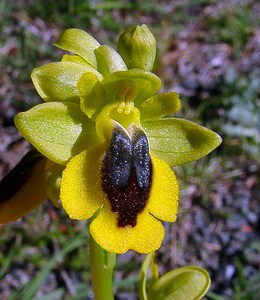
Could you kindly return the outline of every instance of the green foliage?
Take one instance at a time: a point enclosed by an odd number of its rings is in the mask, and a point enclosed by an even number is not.
[[[219,79],[216,95],[211,97],[210,101],[202,103],[199,108],[197,118],[202,118],[206,120],[206,124],[209,117],[209,112],[215,112],[210,119],[210,124],[211,128],[219,132],[222,136],[225,143],[225,150],[226,154],[239,155],[246,153],[254,159],[259,160],[260,154],[260,118],[259,109],[260,83],[259,70],[254,70],[246,75],[241,75],[231,68],[230,68],[226,75]]]
[[[176,269],[169,272],[160,277],[158,275],[158,267],[155,261],[155,257],[154,253],[150,253],[143,262],[142,267],[140,273],[139,294],[140,300],[186,300],[201,299],[206,293],[209,288],[210,284],[210,279],[209,275],[205,269],[199,267],[193,266],[188,266]],[[147,283],[149,270],[151,270],[151,278],[148,285]]]
[[[85,223],[76,223],[70,220],[60,211],[59,214],[59,219],[54,218],[58,211],[46,203],[45,205],[27,216],[26,222],[17,222],[13,227],[9,226],[1,228],[0,247],[0,282],[5,281],[7,276],[18,283],[15,287],[10,285],[11,289],[11,294],[8,299],[18,300],[39,299],[48,299],[52,300],[63,299],[72,299],[65,282],[62,287],[57,287],[57,276],[54,282],[52,282],[53,288],[51,292],[41,297],[41,293],[46,289],[46,280],[56,274],[60,274],[64,269],[70,277],[73,277],[73,273],[77,270],[85,280],[84,284],[73,282],[76,293],[75,300],[85,299],[91,294],[89,268],[87,249],[88,230]],[[24,275],[16,279],[15,270],[21,270]],[[32,280],[26,281],[25,278],[31,277],[31,272],[33,272]],[[53,219],[49,219],[50,215],[44,212],[50,211]],[[83,259],[86,263],[82,264]],[[46,221],[48,218],[50,222]]]
[[[235,263],[237,271],[237,275],[234,281],[234,300],[252,300],[257,299],[260,294],[260,289],[258,285],[258,287],[253,285],[252,279],[248,280],[247,276],[246,276],[244,271],[244,267],[240,259],[236,258]],[[258,278],[259,280],[259,275]]]
[[[211,42],[216,42],[214,43],[222,42],[227,43],[234,47],[237,53],[245,45],[249,38],[252,33],[252,26],[255,22],[251,15],[251,6],[246,7],[246,6],[241,7],[238,5],[231,5],[229,10],[221,10],[220,14],[215,17],[208,17],[205,21],[205,25],[212,33],[211,35],[207,36]]]
[[[234,290],[234,294],[232,299],[237,300],[258,300],[260,295],[260,289],[259,285],[260,275],[259,273],[257,273],[252,277],[248,278],[245,273],[244,264],[241,259],[237,257],[235,260],[236,274],[236,275],[232,283],[232,286]],[[220,296],[213,292],[208,292],[206,297],[210,300],[229,300],[230,298],[226,296]]]
[[[222,128],[223,132],[230,138],[239,140],[238,145],[244,151],[248,153],[257,159],[260,154],[260,117],[259,110],[260,82],[259,71],[255,71],[246,77],[238,77],[238,74],[234,73],[234,77],[228,80],[226,86],[226,96],[224,99],[223,104],[225,108],[225,122]]]
[[[75,238],[71,240],[62,248],[60,252],[53,255],[46,263],[44,268],[38,273],[36,277],[25,285],[21,291],[12,294],[9,299],[12,300],[21,299],[32,299],[32,298],[35,294],[43,282],[50,272],[56,265],[60,263],[63,257],[69,254],[69,253],[83,245],[87,244],[86,243],[85,239],[86,239],[87,230],[83,231],[79,234]]]
[[[46,0],[41,0],[39,1],[33,2],[33,5],[28,5],[27,10],[28,14],[33,18],[38,17],[44,20],[51,20],[58,23],[63,24],[67,24],[68,27],[72,26],[76,26],[79,24],[84,24],[88,27],[91,26],[91,19],[93,15],[93,12],[91,8],[90,1],[76,0],[72,0],[64,1],[60,0],[54,1],[49,0],[45,1]]]
[[[180,300],[184,299],[188,300],[197,299],[201,299],[206,293],[210,285],[210,278],[208,273],[204,269],[197,267],[188,266],[186,267],[178,268],[164,275],[155,282],[151,287],[148,295],[148,299],[161,300]]]

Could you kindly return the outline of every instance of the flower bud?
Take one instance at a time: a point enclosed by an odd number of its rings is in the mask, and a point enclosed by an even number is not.
[[[137,26],[128,31],[125,32],[120,36],[118,44],[118,52],[123,58],[129,69],[130,68],[139,68],[145,71],[151,71],[153,67],[155,59],[156,53],[156,41],[153,35],[145,24],[140,26]]]

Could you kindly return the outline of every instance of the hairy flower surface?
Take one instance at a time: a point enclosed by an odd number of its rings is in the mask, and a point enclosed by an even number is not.
[[[173,92],[157,94],[161,87],[161,81],[152,71],[156,50],[155,39],[147,27],[142,24],[121,35],[119,42],[119,52],[108,46],[102,45],[86,32],[78,29],[68,29],[61,36],[55,45],[74,54],[65,54],[60,62],[55,62],[36,68],[32,73],[32,79],[37,91],[45,102],[34,107],[28,111],[18,114],[15,118],[15,123],[19,131],[39,152],[41,159],[20,164],[20,168],[6,176],[6,182],[29,166],[29,174],[40,173],[40,177],[26,176],[24,187],[20,182],[11,193],[6,192],[4,198],[0,199],[0,222],[7,222],[17,219],[45,200],[46,194],[56,206],[59,198],[70,218],[81,220],[91,219],[90,230],[91,235],[100,246],[109,252],[124,253],[130,249],[143,253],[148,253],[160,248],[165,232],[161,221],[175,222],[177,216],[179,192],[178,183],[172,168],[207,155],[221,143],[221,138],[215,133],[201,126],[186,120],[167,116],[172,115],[179,110],[181,105],[178,95]],[[39,180],[44,192],[37,196],[32,191],[35,187],[35,180]],[[32,204],[23,209],[13,207],[24,199]],[[4,187],[1,183],[0,196]]]

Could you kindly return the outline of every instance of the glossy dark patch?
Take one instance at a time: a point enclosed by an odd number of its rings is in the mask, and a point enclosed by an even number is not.
[[[0,203],[7,201],[15,195],[22,187],[31,176],[31,175],[33,168],[43,157],[37,150],[33,149],[26,154],[14,169],[13,169],[1,180],[0,185]]]
[[[138,214],[142,212],[146,205],[149,196],[152,178],[152,166],[149,151],[148,141],[143,131],[139,129],[134,132],[132,140],[122,128],[116,127],[112,135],[110,146],[103,160],[102,173],[102,187],[108,198],[113,212],[118,213],[118,226],[121,227],[130,226],[134,227],[136,224]]]
[[[149,146],[147,138],[143,132],[144,131],[139,131],[134,134],[132,142],[133,146],[133,154],[132,159],[134,169],[136,174],[136,178],[137,184],[140,189],[145,189],[149,188],[150,183],[151,167],[151,163],[149,151]]]
[[[110,146],[108,152],[107,150],[106,158],[108,166],[110,172],[107,176],[112,184],[116,187],[120,188],[126,186],[129,180],[130,175],[131,171],[132,159],[132,144],[130,139],[128,135],[124,131],[120,131],[113,134],[111,140]]]

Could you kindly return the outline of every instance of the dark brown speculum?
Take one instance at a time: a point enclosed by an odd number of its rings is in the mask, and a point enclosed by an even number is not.
[[[111,207],[111,211],[118,214],[117,222],[119,227],[132,226],[133,228],[136,224],[138,215],[142,212],[146,205],[149,197],[152,179],[152,169],[151,158],[149,152],[149,147],[147,138],[145,134],[140,128],[135,128],[130,137],[123,127],[116,126],[113,131],[109,148],[108,149],[103,160],[102,171],[102,189],[106,194]]]

